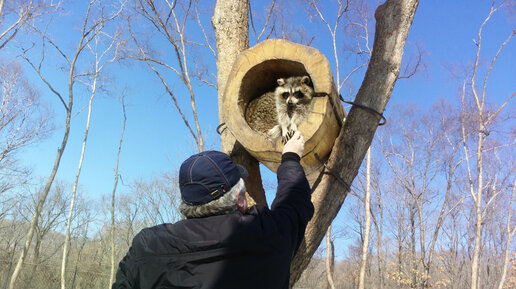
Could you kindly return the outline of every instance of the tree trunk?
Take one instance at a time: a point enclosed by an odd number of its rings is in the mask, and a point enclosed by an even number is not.
[[[416,223],[415,225],[416,220],[414,204],[412,203],[410,206],[409,218],[410,226],[410,267],[411,288],[416,288],[417,286],[417,265],[416,240]],[[416,200],[412,200],[413,203]]]
[[[27,252],[33,237],[36,225],[41,214],[41,212],[47,196],[50,190],[59,167],[61,158],[67,143],[70,130],[70,126],[71,114],[73,95],[70,94],[69,102],[66,117],[66,121],[65,130],[61,144],[57,152],[57,154],[52,171],[48,179],[45,187],[38,201],[37,205],[36,210],[31,221],[26,237],[26,241],[19,258],[13,273],[10,278],[9,289],[14,289],[15,287],[16,280],[22,268],[24,262],[26,258]]]
[[[32,263],[31,267],[30,272],[28,275],[28,279],[26,280],[25,281],[26,286],[30,288],[31,287],[33,287],[32,283],[36,274],[36,271],[39,266],[40,261],[41,249],[41,245],[43,236],[38,236],[38,234],[36,234],[36,239],[34,248],[33,253]]]
[[[506,230],[507,237],[506,244],[504,251],[504,258],[502,266],[502,272],[499,283],[498,289],[503,289],[508,270],[507,266],[510,262],[509,259],[509,255],[511,240],[515,233],[516,229],[511,226],[511,221],[512,205],[514,200],[516,189],[516,178],[513,183],[511,197],[510,202],[508,208],[509,208],[508,212]]]
[[[331,230],[332,226],[330,225],[326,233],[326,263],[325,261],[326,267],[326,274],[327,278],[328,286],[327,288],[331,289],[335,289],[335,284],[333,276],[334,274],[334,246],[333,242],[331,238]]]
[[[110,276],[109,289],[111,286],[114,283],[116,270],[115,255],[115,195],[117,187],[119,176],[118,172],[119,168],[119,159],[126,127],[126,121],[127,119],[126,114],[126,110],[124,101],[124,97],[122,97],[123,121],[123,126],[120,138],[119,145],[116,158],[115,172],[115,176],[114,185],[112,193],[111,212],[111,224],[110,235],[111,255],[111,259],[110,261],[111,265]]]
[[[218,73],[217,78],[219,113],[219,119],[221,124],[226,122],[226,117],[223,113],[223,97],[228,77],[232,68],[233,63],[241,51],[249,48],[249,39],[248,35],[249,27],[248,13],[249,5],[248,1],[217,0],[217,2],[212,20],[212,24],[215,30],[218,55],[217,64]],[[222,126],[221,131],[221,143],[222,151],[230,155],[233,161],[244,166],[249,171],[249,176],[245,181],[246,188],[251,198],[250,205],[255,203],[263,205],[266,205],[265,192],[262,186],[261,176],[258,161],[247,152],[229,131]]]
[[[478,289],[479,277],[479,264],[481,247],[482,229],[482,196],[483,184],[482,180],[483,168],[482,158],[483,146],[483,127],[481,126],[478,134],[477,155],[477,174],[478,182],[476,198],[475,207],[475,214],[476,218],[475,229],[475,242],[472,261],[471,284],[471,289]],[[478,115],[482,115],[481,111]]]
[[[61,289],[66,289],[66,267],[67,263],[68,253],[70,242],[70,230],[73,212],[75,204],[76,195],[78,183],[81,171],[84,158],[87,141],[89,130],[92,111],[92,102],[95,95],[98,73],[96,73],[94,79],[94,83],[92,87],[92,92],[89,100],[88,107],[88,111],[87,122],[85,130],[79,163],[72,190],[72,196],[70,202],[70,206],[67,218],[67,223],[65,235],[65,241],[63,247],[63,251],[61,267]]]
[[[376,194],[378,205],[377,213],[371,215],[374,226],[376,233],[377,238],[376,239],[378,267],[378,280],[377,289],[383,289],[384,287],[385,280],[384,276],[385,260],[383,256],[383,250],[382,246],[383,236],[383,203],[380,189],[376,189]],[[376,216],[379,215],[379,221]]]
[[[316,209],[314,217],[308,226],[305,235],[305,240],[301,246],[292,264],[291,271],[291,286],[297,281],[323,238],[326,230],[339,211],[349,190],[349,186],[357,174],[362,161],[375,133],[379,120],[378,116],[366,110],[353,106],[349,113],[337,139],[327,164],[336,171],[347,184],[342,183],[329,173],[323,174],[320,180],[313,186],[312,200]],[[389,0],[377,8],[375,15],[377,21],[374,45],[370,63],[361,87],[356,97],[355,102],[372,108],[379,112],[383,112],[388,101],[398,76],[406,38],[419,2],[418,0]]]
[[[370,196],[371,170],[370,164],[371,162],[371,150],[369,147],[366,162],[366,187],[364,201],[364,209],[366,217],[365,229],[364,236],[364,240],[362,246],[362,250],[361,265],[359,279],[359,284],[358,289],[365,289],[365,277],[367,264],[367,260],[369,241],[370,236],[371,220],[370,204],[371,200]]]

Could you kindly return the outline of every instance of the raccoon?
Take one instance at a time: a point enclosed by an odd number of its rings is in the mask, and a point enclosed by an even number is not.
[[[275,107],[275,96],[274,91],[269,91],[256,98],[251,100],[245,111],[245,119],[250,127],[254,130],[258,132],[266,134],[277,122],[276,112]]]
[[[283,143],[286,143],[298,129],[298,127],[311,111],[313,106],[312,102],[315,92],[311,85],[311,82],[309,76],[302,76],[298,77],[281,78],[277,80],[278,86],[275,90],[277,121],[278,124],[268,131],[269,135],[274,138],[281,136]]]

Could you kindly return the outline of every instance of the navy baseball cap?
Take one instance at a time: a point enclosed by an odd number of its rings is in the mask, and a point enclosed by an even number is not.
[[[179,182],[181,195],[184,202],[189,205],[199,205],[207,203],[220,197],[230,190],[241,178],[246,178],[248,174],[247,170],[243,167],[233,163],[229,156],[219,151],[206,151],[194,155],[190,157],[182,163],[179,173]]]

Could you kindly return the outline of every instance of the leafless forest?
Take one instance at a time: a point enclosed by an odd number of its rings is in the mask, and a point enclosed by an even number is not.
[[[173,170],[148,179],[121,180],[119,172],[126,128],[126,94],[116,94],[121,109],[115,113],[124,121],[117,134],[115,162],[105,165],[113,168],[110,193],[96,199],[81,188],[82,161],[92,157],[87,150],[91,114],[101,110],[95,106],[95,97],[112,93],[109,88],[116,86],[116,69],[135,66],[154,77],[182,122],[175,125],[185,127],[199,152],[218,140],[210,140],[198,118],[199,86],[210,87],[216,96],[219,83],[214,70],[220,53],[210,21],[216,4],[224,1],[92,0],[76,6],[66,1],[26,0],[0,0],[0,86],[2,98],[0,109],[0,288],[110,288],[118,263],[131,245],[132,238],[144,227],[181,220],[177,180]],[[466,63],[452,63],[450,80],[456,87],[455,95],[437,95],[431,105],[423,108],[414,104],[389,106],[388,122],[377,130],[372,144],[339,214],[329,229],[319,228],[327,235],[294,288],[448,288],[452,289],[516,288],[516,223],[513,204],[516,192],[515,144],[516,138],[514,76],[507,95],[494,95],[490,93],[496,70],[504,55],[515,52],[507,50],[516,31],[514,27],[501,42],[485,43],[485,29],[496,15],[515,15],[515,1],[494,1],[485,12],[484,22],[476,23],[478,34],[472,36],[475,56]],[[282,38],[318,48],[321,33],[330,49],[327,57],[334,67],[336,85],[344,99],[354,99],[373,53],[376,2],[359,0],[299,1],[269,0],[265,1],[244,1],[249,17],[248,42],[251,46],[268,38]],[[32,174],[31,167],[18,161],[21,153],[55,134],[60,138],[48,175],[39,179]],[[425,53],[422,45],[406,45],[398,81],[410,82],[412,77],[425,73]],[[75,156],[75,179],[56,178],[66,146],[79,145],[80,154]],[[283,12],[294,10],[312,23],[320,23],[318,32],[289,21],[292,15]],[[75,35],[64,38],[57,29],[69,15],[74,15]],[[483,54],[486,45],[497,47],[494,54]],[[63,77],[47,77],[50,69],[58,70]],[[85,121],[78,124],[73,123],[79,113]],[[275,180],[264,180],[268,189]],[[56,107],[49,108],[49,98]]]

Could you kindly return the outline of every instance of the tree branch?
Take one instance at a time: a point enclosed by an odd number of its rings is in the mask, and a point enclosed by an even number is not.
[[[378,7],[375,16],[377,20],[375,38],[371,59],[364,80],[354,102],[362,104],[382,112],[386,106],[399,73],[406,38],[419,2],[415,0],[394,1],[390,0]],[[291,266],[291,286],[296,282],[324,236],[324,232],[340,209],[349,190],[348,185],[335,181],[334,176],[324,172],[313,187],[312,200],[316,209],[314,217],[306,229],[305,240],[301,246]],[[365,154],[372,140],[379,121],[378,116],[357,107],[352,107],[331,152],[327,165],[340,173],[340,177],[350,185],[356,176]]]

